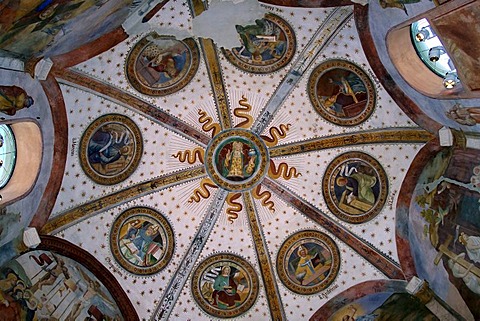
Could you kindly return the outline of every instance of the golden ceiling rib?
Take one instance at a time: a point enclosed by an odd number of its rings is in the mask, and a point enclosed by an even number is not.
[[[90,217],[98,212],[107,210],[127,201],[179,184],[186,182],[199,177],[206,173],[204,166],[198,166],[198,167],[186,169],[181,171],[166,175],[143,182],[105,196],[92,201],[77,207],[70,209],[48,221],[41,230],[41,234],[54,234]]]
[[[258,220],[258,216],[253,203],[251,193],[244,193],[244,201],[249,224],[253,239],[261,273],[265,288],[266,295],[272,320],[277,321],[282,320],[286,320],[285,312],[284,312],[280,294],[276,283],[270,258],[265,239],[263,235],[260,222]]]
[[[223,130],[224,129],[232,128],[232,122],[227,99],[226,89],[223,80],[223,78],[216,47],[212,39],[199,38],[200,46],[202,50],[209,78],[212,85],[212,91],[214,100],[219,114],[220,124]],[[196,17],[206,10],[207,3],[200,0],[189,0],[188,3],[193,17]]]
[[[406,279],[399,265],[384,255],[375,247],[353,233],[343,226],[332,219],[327,215],[287,189],[284,188],[276,182],[266,177],[262,183],[262,185],[268,188],[284,201],[297,209],[301,213],[316,222],[323,228],[350,247],[384,274],[388,277],[394,279]]]
[[[176,133],[201,145],[206,146],[210,140],[209,136],[189,125],[181,120],[154,106],[146,102],[111,85],[90,77],[82,73],[76,71],[65,69],[60,70],[54,70],[54,75],[60,83],[70,85],[92,91],[98,94],[99,93],[110,100],[118,103],[127,108],[135,110],[144,115],[151,120],[160,124]]]
[[[316,138],[300,142],[296,142],[285,145],[273,147],[269,149],[270,157],[286,156],[309,152],[322,150],[326,149],[366,144],[414,143],[425,143],[436,137],[429,132],[419,128],[391,128],[385,129],[381,129],[371,130],[360,132],[342,134]]]
[[[228,104],[226,91],[220,66],[216,47],[211,39],[199,38],[209,77],[212,87],[213,96],[219,115],[220,122],[222,129],[232,128],[232,122]]]

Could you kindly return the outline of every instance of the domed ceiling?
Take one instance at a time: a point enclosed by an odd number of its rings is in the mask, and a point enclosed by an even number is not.
[[[320,307],[340,293],[372,280],[409,280],[413,273],[409,262],[401,262],[402,252],[409,251],[408,243],[397,242],[397,202],[403,188],[413,188],[415,180],[401,187],[418,152],[433,138],[439,126],[419,110],[418,126],[410,117],[413,113],[391,88],[387,91],[370,62],[381,65],[379,57],[368,57],[376,39],[390,28],[387,24],[361,36],[363,25],[374,17],[392,15],[391,26],[409,18],[398,8],[381,8],[378,4],[332,7],[307,3],[308,8],[252,2],[212,2],[206,10],[200,0],[189,3],[174,0],[141,4],[123,25],[126,32],[105,22],[98,32],[106,34],[90,43],[94,36],[79,39],[78,48],[71,52],[61,49],[62,41],[48,46],[37,57],[51,57],[53,67],[40,87],[26,76],[10,76],[14,84],[21,85],[34,96],[35,105],[20,112],[35,119],[44,132],[44,159],[35,191],[37,205],[27,210],[28,198],[9,207],[9,211],[20,209],[23,221],[37,227],[40,234],[56,236],[91,253],[116,279],[132,303],[140,319],[165,320],[204,320],[242,317],[252,320],[308,320]],[[433,4],[407,4],[407,8],[421,13]],[[141,10],[149,13],[143,24],[131,18]],[[71,26],[73,35],[80,31],[71,23],[58,27],[66,33]],[[379,44],[380,59],[387,50]],[[78,21],[83,27],[95,19]],[[421,156],[422,167],[430,156]]]

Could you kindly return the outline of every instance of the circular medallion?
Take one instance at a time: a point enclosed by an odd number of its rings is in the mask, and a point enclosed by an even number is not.
[[[254,25],[250,25],[244,26],[236,25],[236,29],[242,45],[231,50],[223,49],[226,58],[235,66],[247,72],[253,73],[264,74],[276,71],[287,65],[293,57],[296,47],[296,42],[293,30],[282,18],[272,14],[266,14],[264,18],[256,20]]]
[[[307,88],[311,102],[318,113],[327,120],[335,124],[343,126],[352,126],[357,125],[367,120],[373,112],[376,100],[376,93],[373,83],[366,73],[358,66],[350,62],[342,60],[330,60],[321,64],[314,69],[309,79]]]
[[[154,33],[152,33],[139,41],[133,48],[129,54],[126,61],[126,71],[127,77],[133,87],[140,92],[147,95],[156,96],[164,96],[178,91],[188,84],[194,76],[199,66],[199,51],[196,43],[193,38],[189,38],[182,40],[178,40],[170,36],[161,36]]]
[[[373,218],[380,212],[384,205],[388,194],[388,184],[386,174],[379,162],[372,157],[362,152],[347,152],[334,159],[328,166],[323,179],[323,192],[326,203],[331,212],[339,218],[350,223],[363,223]]]
[[[281,246],[277,257],[277,268],[280,279],[285,286],[292,291],[299,294],[308,295],[315,294],[327,288],[334,280],[338,273],[340,265],[340,256],[338,248],[332,239],[324,233],[313,230],[307,230],[295,234],[289,237]]]
[[[251,265],[244,259],[235,255],[227,254],[218,254],[205,259],[193,272],[191,287],[195,300],[205,312],[215,317],[224,318],[232,318],[242,314],[252,307],[257,297],[259,289],[259,283],[257,274]]]
[[[88,177],[99,184],[110,185],[121,182],[131,175],[137,167],[140,161],[143,150],[143,143],[141,134],[139,129],[133,121],[125,116],[117,114],[108,114],[97,119],[87,128],[80,141],[80,161],[82,168]]]
[[[206,166],[207,172],[212,180],[219,186],[230,191],[241,191],[250,189],[258,184],[266,174],[268,168],[269,158],[268,151],[262,139],[258,136],[250,131],[242,129],[231,129],[222,132],[213,138],[206,150]]]
[[[120,214],[113,224],[110,237],[110,245],[113,255],[119,264],[128,271],[137,275],[149,275],[157,272],[164,268],[170,260],[173,254],[174,248],[174,237],[172,229],[165,217],[153,209],[144,207],[135,207],[127,210]]]

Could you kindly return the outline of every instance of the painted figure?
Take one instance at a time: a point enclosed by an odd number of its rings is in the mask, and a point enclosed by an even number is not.
[[[223,176],[229,179],[234,180],[241,180],[247,177],[251,176],[255,168],[255,162],[256,158],[255,151],[246,155],[245,154],[243,149],[244,145],[241,141],[234,141],[232,144],[232,149],[228,149],[223,164]]]
[[[458,258],[463,259],[465,258],[465,253],[458,254],[454,259],[448,259],[448,265],[451,270],[454,277],[462,279],[467,287],[473,292],[480,295],[480,278],[475,275],[471,272],[471,268],[475,265],[472,264],[467,268],[464,267],[457,262]]]
[[[15,115],[17,111],[24,108],[28,108],[33,105],[34,101],[32,97],[28,96],[25,90],[19,87],[15,86],[0,86],[0,111],[8,115]]]
[[[457,103],[450,110],[446,112],[446,116],[451,119],[462,125],[474,126],[480,122],[480,107],[464,107]]]
[[[187,59],[187,50],[183,44],[174,40],[157,40],[158,44],[154,43],[150,44],[142,53],[143,64],[147,66],[147,68],[155,72],[147,72],[147,70],[140,70],[141,74],[146,78],[149,85],[161,84],[171,80],[178,76],[185,66]]]
[[[285,49],[286,41],[279,40],[281,29],[273,23],[265,19],[255,19],[255,25],[249,25],[245,26],[237,25],[235,26],[240,38],[242,44],[242,48],[237,48],[239,55],[252,59],[258,62],[281,57]]]
[[[315,273],[315,267],[312,261],[313,257],[317,255],[309,255],[307,249],[302,245],[300,245],[297,250],[297,253],[300,259],[299,259],[295,273],[296,278],[303,284],[303,280],[308,279]]]
[[[466,251],[468,256],[471,260],[475,262],[480,263],[480,236],[469,236],[463,232],[462,232],[458,238],[460,243],[465,246]]]
[[[230,266],[226,265],[222,267],[221,274],[216,277],[213,287],[214,290],[212,296],[214,300],[214,305],[216,305],[220,308],[226,308],[233,307],[237,304],[241,304],[241,299],[239,294],[237,292],[237,285],[232,276],[230,276],[231,270]]]
[[[346,200],[347,204],[351,204],[354,200],[358,200],[362,202],[370,205],[370,207],[374,205],[375,201],[375,195],[372,188],[374,187],[377,182],[376,176],[373,176],[359,172],[357,168],[353,167],[349,168],[347,164],[343,164],[341,168],[339,175],[336,181],[337,185],[341,187],[345,187],[347,191],[347,196]]]
[[[331,109],[335,112],[344,116],[345,112],[342,107],[350,104],[351,101],[354,104],[358,104],[359,102],[357,95],[361,93],[366,93],[366,89],[364,84],[360,78],[354,73],[350,73],[346,76],[343,76],[338,79],[336,77],[328,79],[328,83],[335,85],[337,88],[336,92],[329,96],[323,98],[322,102],[325,107]],[[346,98],[350,97],[351,99],[349,102],[345,101],[339,101],[342,96]]]
[[[119,160],[122,156],[126,158],[131,153],[130,144],[130,136],[128,131],[124,130],[120,133],[106,125],[105,125],[93,134],[88,144],[88,159],[91,164],[99,163],[103,165],[109,164]]]
[[[161,257],[163,253],[163,242],[159,232],[159,225],[143,221],[143,222],[136,220],[129,228],[126,235],[120,240],[120,243],[123,255],[132,263],[141,266],[150,266],[156,263]]]
[[[323,280],[330,269],[332,263],[327,263],[327,261],[323,255],[318,252],[318,247],[311,255],[305,245],[299,245],[296,252],[298,256],[298,262],[296,266],[294,274],[296,279],[303,285],[310,285],[318,283]]]

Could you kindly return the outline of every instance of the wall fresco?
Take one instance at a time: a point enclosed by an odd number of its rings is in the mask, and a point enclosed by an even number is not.
[[[3,320],[124,320],[115,301],[103,284],[99,282],[93,274],[76,261],[52,252],[36,250],[28,252],[5,264],[0,271],[0,314]]]

